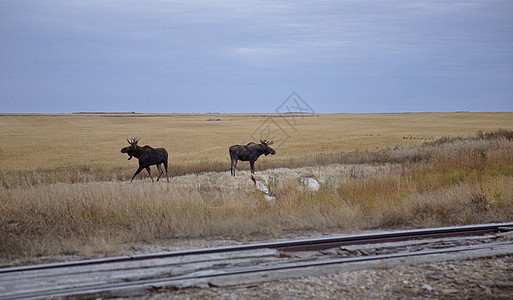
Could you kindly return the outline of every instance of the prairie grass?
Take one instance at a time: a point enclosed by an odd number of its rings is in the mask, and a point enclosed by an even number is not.
[[[7,265],[18,259],[25,261],[44,255],[66,255],[89,256],[95,254],[115,254],[133,243],[150,243],[158,239],[228,237],[240,239],[260,239],[278,237],[290,231],[340,231],[347,232],[390,227],[416,227],[510,221],[513,216],[513,143],[509,137],[512,131],[502,130],[476,134],[472,136],[442,135],[438,138],[397,144],[392,147],[352,148],[341,152],[334,138],[324,151],[317,152],[304,145],[300,159],[286,153],[284,144],[279,158],[268,157],[258,161],[256,178],[266,182],[275,200],[270,202],[254,186],[246,166],[232,178],[221,157],[189,159],[172,164],[173,172],[169,182],[152,183],[144,176],[129,184],[134,167],[123,156],[113,164],[85,164],[80,158],[71,163],[61,162],[52,167],[42,163],[29,168],[4,168],[0,173],[0,260]],[[305,177],[315,177],[321,185],[320,191],[312,191],[300,181]],[[69,147],[87,156],[75,143]],[[119,149],[115,148],[115,155],[120,155]],[[98,153],[105,158],[111,154]],[[30,152],[26,160],[32,160]],[[11,151],[3,150],[2,155]]]
[[[136,136],[141,137],[140,143],[168,149],[172,175],[180,175],[197,172],[229,170],[228,146],[235,144],[246,144],[262,135],[257,129],[270,117],[257,115],[174,115],[142,115],[138,114],[104,115],[73,114],[69,115],[0,115],[0,136],[2,140],[0,147],[0,170],[12,174],[35,172],[49,174],[55,171],[60,176],[65,169],[70,172],[98,176],[99,180],[107,180],[111,173],[120,173],[137,167],[134,161],[127,162],[127,156],[120,153],[120,149],[128,144],[125,139]],[[292,127],[278,116],[273,118],[288,135],[288,139],[276,147],[277,155],[263,160],[271,168],[275,163],[291,167],[288,163],[297,164],[304,156],[331,155],[335,153],[383,149],[401,145],[405,146],[418,145],[444,137],[450,138],[474,136],[478,131],[490,132],[502,128],[513,128],[513,113],[431,113],[409,114],[324,114],[306,118],[295,118]],[[271,134],[262,138],[277,139],[279,134]],[[208,122],[211,118],[221,119],[215,122]]]

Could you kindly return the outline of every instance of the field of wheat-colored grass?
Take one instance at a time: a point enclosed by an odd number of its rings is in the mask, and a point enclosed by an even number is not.
[[[378,114],[324,114],[307,117],[284,117],[280,115],[190,115],[172,114],[166,115],[114,114],[22,115],[0,115],[0,136],[2,140],[0,147],[0,166],[2,171],[24,171],[66,169],[82,171],[107,172],[114,170],[137,168],[135,160],[126,162],[127,156],[120,153],[120,149],[127,145],[126,138],[141,137],[140,145],[148,144],[154,147],[165,147],[168,151],[172,172],[183,173],[188,169],[229,168],[228,146],[235,144],[244,144],[261,137],[271,139],[286,137],[276,150],[278,154],[273,157],[266,157],[265,161],[292,161],[306,156],[344,151],[381,149],[398,145],[416,145],[445,136],[469,136],[481,131],[490,131],[502,128],[513,128],[513,113],[463,113]],[[270,129],[275,131],[267,134],[262,126],[270,118]]]
[[[126,253],[127,245],[180,238],[274,238],[290,232],[335,230],[345,232],[391,227],[417,227],[509,221],[513,216],[513,113],[434,113],[430,114],[323,115],[295,118],[284,142],[277,144],[276,155],[259,158],[256,164],[256,179],[267,183],[272,200],[255,188],[246,163],[242,161],[236,177],[230,177],[228,147],[232,144],[243,144],[253,140],[256,130],[271,118],[283,126],[291,125],[278,116],[228,115],[27,115],[0,115],[0,133],[3,140],[0,151],[0,264],[24,263],[43,255],[75,255],[86,257],[91,255]],[[126,137],[141,136],[141,143],[169,149],[171,171],[170,182],[152,183],[144,172],[132,184],[128,181],[138,165],[135,158],[129,161],[119,150],[127,144]],[[321,184],[318,191],[312,190],[300,180],[306,177],[313,177]]]

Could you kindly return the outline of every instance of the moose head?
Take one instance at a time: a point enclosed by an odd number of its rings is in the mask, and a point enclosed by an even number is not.
[[[129,156],[128,160],[130,160],[139,146],[137,144],[140,139],[141,138],[136,137],[135,138],[129,139],[127,137],[127,142],[131,145],[121,149],[121,153],[127,153]]]
[[[273,144],[273,141],[268,141],[264,139],[265,140],[260,140],[261,145],[263,146],[263,150],[264,150],[263,154],[267,156],[267,155],[272,154],[270,155],[275,155],[276,151],[269,146]]]

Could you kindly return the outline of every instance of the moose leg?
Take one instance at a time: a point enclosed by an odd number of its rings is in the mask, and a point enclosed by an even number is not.
[[[167,160],[163,162],[166,174],[167,183],[168,181],[169,183],[168,170],[168,165]]]
[[[148,167],[150,166],[146,167],[146,169],[148,173],[150,178],[151,178],[152,182],[154,182],[154,180],[151,175],[150,167]]]
[[[138,174],[145,168],[141,166],[139,166],[138,170],[135,172],[131,180],[131,183],[136,176]]]
[[[254,165],[255,161],[250,161],[251,173],[254,174],[255,172],[255,170]]]
[[[235,159],[231,159],[231,175],[234,176],[235,176],[235,172],[237,164],[237,160]]]
[[[159,170],[159,174],[156,180],[157,181],[159,181],[160,178],[163,173],[162,167],[160,163],[159,163],[156,165],[158,170]]]

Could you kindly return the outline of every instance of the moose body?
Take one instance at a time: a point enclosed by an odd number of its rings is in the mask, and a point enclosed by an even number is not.
[[[238,160],[250,162],[251,171],[252,175],[255,171],[254,164],[257,159],[263,154],[267,156],[269,154],[273,155],[276,153],[275,150],[268,146],[272,144],[272,141],[261,140],[259,144],[251,142],[246,145],[234,145],[229,148],[229,150],[231,161],[231,175],[235,177],[235,172]]]
[[[126,139],[130,145],[121,149],[121,153],[127,153],[129,156],[128,161],[133,157],[138,158],[139,162],[139,167],[132,177],[131,182],[132,182],[136,175],[140,173],[144,169],[146,169],[152,181],[154,180],[151,175],[150,166],[155,164],[160,173],[157,178],[157,182],[163,173],[162,169],[161,164],[163,164],[165,169],[167,181],[169,182],[167,166],[168,166],[168,154],[165,148],[153,148],[147,145],[141,147],[137,145],[139,138],[135,138],[131,140]]]

